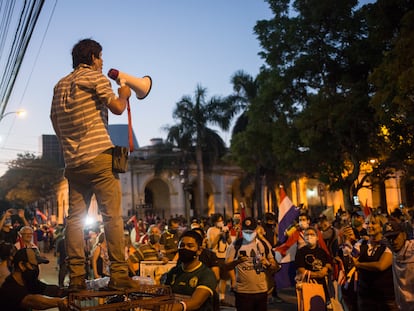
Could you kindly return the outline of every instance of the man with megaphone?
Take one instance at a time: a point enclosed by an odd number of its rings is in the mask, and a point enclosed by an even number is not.
[[[62,147],[65,161],[65,175],[69,184],[69,206],[65,236],[66,240],[70,279],[69,291],[75,292],[86,289],[85,276],[84,220],[93,194],[95,194],[103,220],[108,249],[109,258],[111,262],[109,288],[116,290],[139,288],[139,283],[128,278],[128,267],[125,260],[124,245],[124,230],[121,207],[121,187],[118,175],[112,168],[112,151],[114,147],[108,132],[108,110],[117,115],[122,114],[126,108],[131,92],[129,85],[120,86],[117,96],[112,89],[110,81],[102,72],[102,48],[99,43],[91,39],[83,39],[73,46],[72,53],[73,71],[58,82],[54,88],[54,92],[50,115],[54,129]]]

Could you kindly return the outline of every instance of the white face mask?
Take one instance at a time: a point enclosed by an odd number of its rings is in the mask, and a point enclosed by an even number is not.
[[[309,226],[309,225],[308,221],[299,221],[299,225],[302,230],[304,230],[308,228]]]
[[[250,233],[246,233],[242,231],[243,238],[248,242],[249,242],[253,241],[256,237],[256,232]]]
[[[221,222],[217,222],[216,225],[216,227],[221,228],[224,226],[224,222],[222,220]]]

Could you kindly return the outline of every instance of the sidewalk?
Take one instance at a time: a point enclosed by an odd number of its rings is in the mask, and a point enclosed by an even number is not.
[[[285,302],[279,303],[268,304],[268,311],[297,311],[297,303],[295,289],[293,288],[286,288],[278,291],[279,297]],[[42,253],[42,255],[48,258],[51,263],[40,265],[40,274],[39,278],[44,282],[50,284],[58,285],[58,271],[57,267],[56,258],[53,254],[53,251],[47,253]],[[226,302],[234,306],[234,296],[230,292],[226,298]],[[223,311],[236,311],[236,308],[232,307],[221,307],[220,310]],[[58,308],[47,309],[53,311],[58,311]],[[262,311],[260,310],[251,310],[254,311]]]

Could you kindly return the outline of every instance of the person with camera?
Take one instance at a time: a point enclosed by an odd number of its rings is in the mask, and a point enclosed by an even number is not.
[[[65,233],[70,279],[69,290],[74,291],[79,291],[86,288],[85,279],[85,253],[83,240],[84,220],[93,195],[95,195],[102,218],[107,241],[109,258],[111,262],[109,288],[114,289],[138,288],[139,284],[128,277],[128,266],[125,259],[124,232],[121,203],[122,193],[118,173],[113,170],[113,152],[115,147],[108,132],[108,117],[109,111],[120,116],[125,110],[132,90],[127,86],[121,86],[118,90],[118,97],[112,89],[110,81],[102,72],[103,62],[101,45],[93,39],[83,39],[74,45],[72,52],[73,71],[63,78],[55,85],[50,116],[55,131],[63,151],[65,163],[65,173],[69,186],[69,207]]]
[[[12,244],[16,244],[18,237],[18,233],[22,226],[28,226],[30,225],[25,216],[24,209],[7,209],[4,213],[0,219],[0,241],[5,241]],[[18,225],[13,225],[16,223]]]
[[[228,269],[235,269],[237,277],[236,285],[234,289],[235,293],[236,310],[243,311],[257,310],[266,311],[267,307],[268,285],[266,273],[267,270],[276,270],[276,262],[271,251],[269,251],[263,241],[257,237],[257,222],[253,217],[248,217],[242,221],[242,237],[234,241],[227,249],[225,262]]]

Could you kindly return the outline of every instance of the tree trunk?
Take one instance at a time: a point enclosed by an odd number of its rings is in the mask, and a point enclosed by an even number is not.
[[[344,204],[344,207],[347,211],[351,211],[353,206],[353,202],[352,200],[350,187],[348,184],[344,184],[343,188],[342,188]]]
[[[196,217],[198,217],[202,215],[204,215],[205,211],[204,184],[204,175],[203,160],[202,151],[201,147],[197,146],[196,151],[197,172],[198,188],[199,192],[198,209],[196,208],[194,212]]]
[[[262,217],[262,207],[263,203],[262,201],[263,189],[263,185],[259,167],[256,168],[255,179],[255,193],[257,209],[257,219],[261,219]]]

